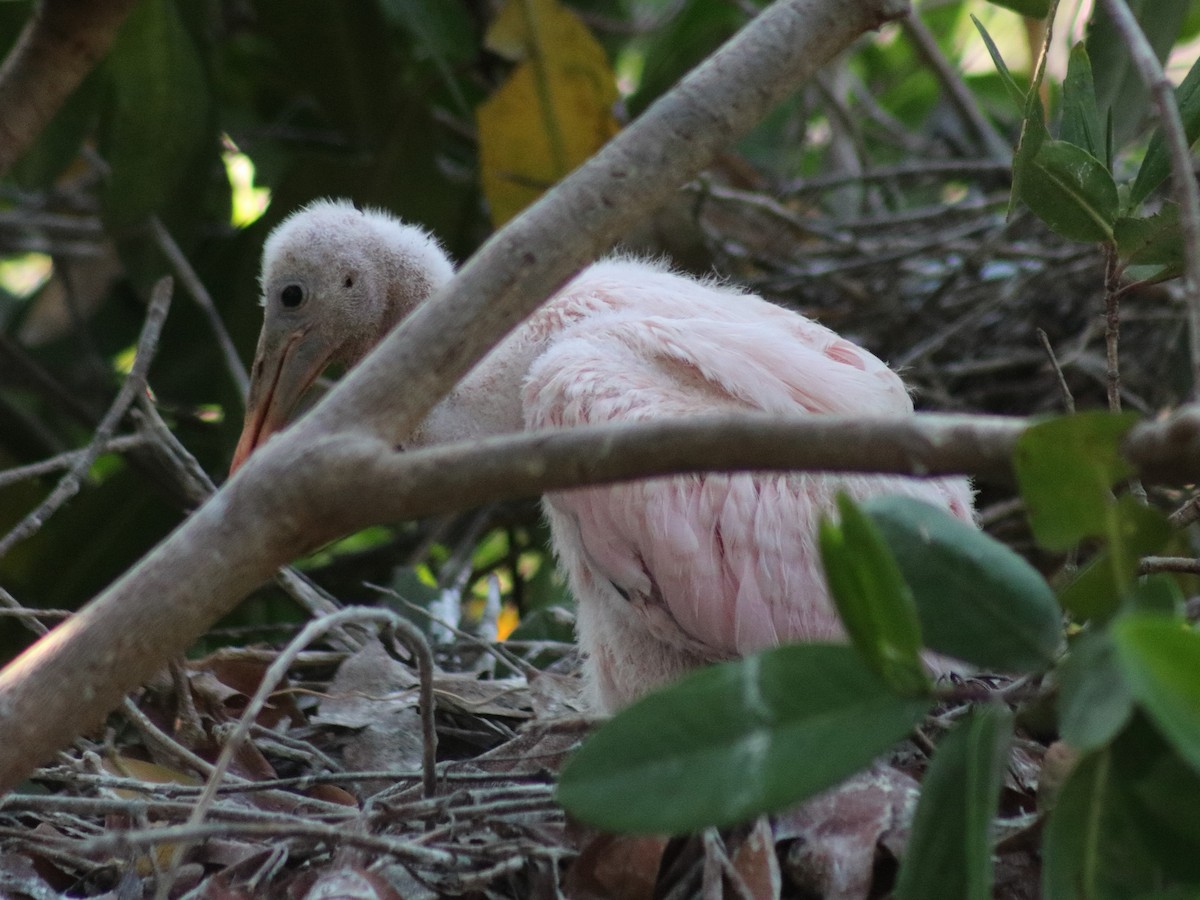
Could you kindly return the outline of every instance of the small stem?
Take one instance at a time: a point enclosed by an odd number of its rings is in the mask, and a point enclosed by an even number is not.
[[[1120,300],[1120,272],[1115,244],[1109,243],[1104,246],[1105,264],[1105,336],[1107,371],[1107,393],[1109,410],[1115,413],[1121,411],[1119,362]]]

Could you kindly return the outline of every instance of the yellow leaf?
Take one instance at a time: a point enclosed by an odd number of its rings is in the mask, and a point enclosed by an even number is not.
[[[603,51],[583,23],[556,0],[508,0],[486,35],[485,43],[495,52],[520,63],[506,82],[477,109],[480,140],[481,179],[494,224],[498,227],[535,200],[540,194],[589,157],[618,130],[611,110],[617,98],[615,78]]]

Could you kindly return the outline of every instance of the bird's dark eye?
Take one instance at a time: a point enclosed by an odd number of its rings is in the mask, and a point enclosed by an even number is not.
[[[354,283],[354,279],[352,275],[346,275],[344,281],[344,288],[348,289],[353,287]]]
[[[297,284],[289,284],[284,287],[280,294],[280,299],[284,307],[289,308],[296,308],[303,302],[304,296],[304,292],[301,286]]]

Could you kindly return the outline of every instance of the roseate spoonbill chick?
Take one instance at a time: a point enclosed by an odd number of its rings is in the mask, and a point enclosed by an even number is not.
[[[845,637],[828,597],[818,558],[816,525],[840,488],[854,496],[901,494],[922,498],[970,521],[973,494],[963,479],[924,480],[877,476],[837,476],[797,472],[687,475],[553,493],[544,498],[556,553],[578,602],[578,632],[595,705],[611,711],[700,664],[737,657],[781,642]],[[912,413],[912,403],[901,379],[875,356],[809,319],[726,285],[677,275],[662,264],[615,257],[586,269],[486,356],[430,414],[409,443],[417,446],[529,429],[680,418],[723,411],[761,411],[783,415]],[[264,247],[262,281],[265,321],[254,363],[249,405],[233,468],[286,422],[305,390],[329,362],[353,365],[393,326],[451,277],[453,267],[432,237],[381,212],[357,210],[347,203],[322,201],[293,214],[275,229]]]

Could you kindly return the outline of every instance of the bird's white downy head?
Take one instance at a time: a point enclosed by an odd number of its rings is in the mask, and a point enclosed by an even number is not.
[[[236,470],[254,449],[285,424],[312,383],[331,363],[349,367],[357,363],[402,319],[453,276],[453,265],[435,238],[423,229],[407,224],[380,210],[360,210],[347,201],[322,200],[311,204],[288,217],[274,229],[264,245],[261,280],[264,321],[254,362],[245,423],[231,469]]]

